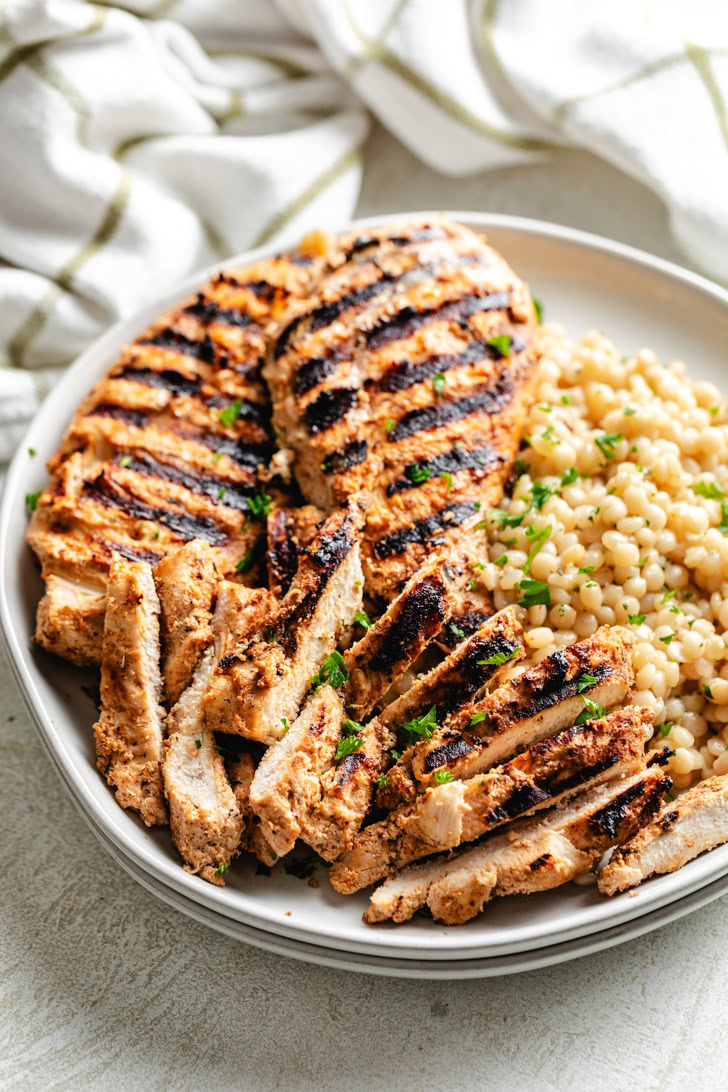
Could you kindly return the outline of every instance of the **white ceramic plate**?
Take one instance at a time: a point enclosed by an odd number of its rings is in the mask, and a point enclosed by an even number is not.
[[[70,789],[108,841],[152,880],[219,916],[295,941],[383,958],[453,961],[487,959],[559,945],[613,928],[685,898],[728,874],[728,846],[717,849],[678,872],[643,885],[637,898],[602,899],[594,889],[571,885],[545,895],[496,901],[479,919],[457,928],[441,927],[421,917],[403,926],[365,927],[359,918],[367,900],[363,895],[346,899],[333,893],[319,868],[320,887],[315,890],[279,869],[269,878],[254,876],[254,868],[242,862],[233,868],[226,889],[215,888],[182,871],[166,830],[147,831],[131,814],[121,811],[95,769],[90,728],[96,712],[81,688],[94,678],[33,648],[29,642],[42,583],[24,540],[26,522],[23,497],[44,484],[43,461],[54,451],[79,400],[113,361],[121,343],[131,340],[151,319],[201,284],[210,271],[202,271],[159,298],[134,317],[117,325],[80,357],[42,406],[10,468],[0,520],[0,619],[19,682],[46,745]],[[724,385],[723,347],[728,343],[728,293],[702,278],[627,247],[561,227],[516,218],[470,213],[450,214],[488,235],[543,302],[548,317],[560,320],[576,338],[587,328],[603,328],[626,353],[648,344],[665,359],[686,359],[692,374]],[[243,263],[270,255],[265,247],[224,264]],[[357,222],[362,230],[386,218]],[[39,452],[30,458],[28,446]]]

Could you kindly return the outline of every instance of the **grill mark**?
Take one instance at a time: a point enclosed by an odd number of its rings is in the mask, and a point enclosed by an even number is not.
[[[394,495],[419,486],[445,473],[455,473],[479,467],[483,472],[487,467],[502,464],[504,458],[489,445],[474,449],[453,448],[436,456],[432,460],[406,466],[404,477],[392,480],[387,486],[386,495],[390,497]],[[415,468],[426,468],[431,472],[423,482],[414,480]]]
[[[658,785],[652,786],[647,784],[643,781],[634,785],[620,794],[588,819],[588,826],[596,835],[605,835],[612,840],[618,835],[621,825],[628,816],[628,808],[640,798],[656,788],[653,811],[659,806],[661,792],[667,792],[672,786],[672,779],[665,775]]]
[[[205,404],[211,409],[224,409],[232,405],[236,402],[240,402],[240,408],[237,420],[250,422],[258,426],[265,432],[269,432],[271,412],[269,404],[246,399],[237,399],[225,394],[217,394],[205,399]]]
[[[207,496],[214,501],[230,508],[246,512],[250,509],[246,499],[256,492],[256,484],[239,482],[197,472],[191,473],[180,468],[159,462],[149,454],[130,456],[118,454],[114,461],[119,464],[122,457],[129,459],[126,468],[145,475],[183,486],[193,493]],[[221,488],[225,490],[224,497],[219,496]]]
[[[88,412],[87,416],[92,416],[105,417],[119,420],[134,427],[145,428],[147,424],[147,415],[141,411],[130,409],[126,407],[109,403],[99,403]]]
[[[441,766],[450,764],[474,750],[460,733],[453,735],[447,742],[429,752],[426,757],[424,765],[426,771],[430,772]]]
[[[529,867],[531,871],[538,871],[547,866],[552,859],[552,855],[549,853],[544,853],[532,862]]]
[[[100,539],[99,541],[109,552],[117,552],[128,560],[135,561],[142,561],[154,564],[160,560],[163,555],[150,550],[142,549],[138,549],[124,544],[114,543]]]
[[[412,410],[402,417],[389,434],[388,439],[391,444],[423,431],[430,431],[476,414],[494,414],[502,412],[512,400],[515,390],[513,379],[506,373],[502,373],[492,385],[476,388],[474,393],[455,401],[447,401],[441,400],[422,409]]]
[[[187,439],[198,443],[217,453],[221,453],[230,457],[239,465],[255,469],[261,464],[267,465],[276,447],[271,443],[250,443],[241,438],[236,438],[217,432],[197,430],[180,430],[173,430],[182,439]]]
[[[405,660],[411,659],[413,650],[425,643],[438,631],[445,617],[445,591],[440,581],[431,576],[419,582],[406,597],[399,610],[382,637],[379,647],[369,663],[373,671],[384,671]]]
[[[464,324],[470,316],[483,311],[506,308],[510,304],[511,296],[510,292],[497,292],[484,295],[472,293],[454,300],[449,300],[432,309],[420,310],[409,304],[390,318],[382,320],[366,333],[366,344],[370,350],[376,350],[389,343],[409,337],[423,327],[437,321],[456,321]]]
[[[85,496],[108,508],[116,508],[133,518],[162,525],[187,542],[196,537],[206,540],[212,545],[221,545],[227,541],[228,534],[209,518],[149,505],[132,496],[119,492],[103,471],[94,480],[84,482],[82,491]]]
[[[358,390],[350,388],[339,387],[322,391],[320,395],[306,407],[305,414],[307,424],[311,433],[315,435],[330,428],[345,416],[351,410],[358,400]]]
[[[305,548],[305,553],[314,561],[324,569],[331,569],[338,568],[355,543],[351,528],[351,520],[347,517],[338,530],[331,536],[323,539],[318,549],[313,552]]]
[[[227,654],[218,661],[217,669],[221,671],[226,671],[236,663],[241,661],[241,656],[236,654]]]
[[[218,322],[231,326],[243,327],[253,324],[254,321],[250,315],[240,309],[222,307],[212,298],[208,297],[203,293],[198,293],[196,301],[185,308],[185,312],[193,315],[199,319],[203,325],[207,326],[214,322]]]
[[[578,682],[584,670],[598,680],[582,692],[588,696],[592,689],[605,680],[613,673],[609,662],[595,665],[589,663],[588,655],[579,656],[573,672],[569,678],[569,660],[563,651],[555,653],[540,664],[544,677],[533,685],[527,677],[521,676],[518,680],[518,684],[525,692],[530,688],[530,693],[514,699],[497,719],[507,722],[524,720],[576,695]]]
[[[298,550],[293,534],[293,520],[285,509],[277,509],[273,514],[268,526],[269,538],[268,558],[271,574],[276,583],[280,586],[282,596],[288,591],[296,574],[298,566]]]
[[[416,384],[427,380],[439,373],[443,373],[462,366],[475,364],[487,359],[498,360],[502,358],[502,354],[493,346],[481,341],[473,341],[461,354],[440,354],[432,356],[418,363],[407,360],[396,362],[387,369],[379,379],[371,379],[365,382],[365,386],[372,386],[378,391],[392,393],[408,389]],[[512,334],[512,352],[520,352],[527,347],[528,340],[516,334]]]
[[[326,473],[339,473],[361,464],[366,458],[368,451],[368,445],[366,440],[360,440],[349,443],[342,452],[335,452],[325,457],[320,467]]]
[[[467,638],[477,631],[480,627],[492,614],[484,610],[470,610],[460,615],[454,613],[451,617],[451,622],[464,632]],[[453,648],[463,639],[453,632],[451,627],[447,627],[441,635],[446,638],[444,642],[449,648]]]
[[[324,302],[315,308],[296,317],[287,324],[276,340],[274,350],[274,358],[278,359],[287,349],[292,339],[302,325],[308,321],[307,333],[312,333],[330,325],[347,310],[369,300],[400,278],[386,273],[376,280],[363,285],[334,300]]]
[[[439,512],[405,526],[375,542],[371,548],[376,559],[382,560],[403,552],[409,544],[424,544],[438,532],[458,527],[477,512],[475,504],[470,501],[447,506]]]
[[[351,781],[357,772],[360,766],[367,763],[367,759],[365,754],[359,752],[355,752],[345,757],[338,768],[336,778],[336,784],[341,787]]]
[[[284,622],[282,635],[278,639],[290,656],[296,650],[298,642],[297,631],[301,624],[311,617],[328,583],[353,547],[356,541],[352,528],[351,516],[346,516],[341,525],[332,535],[323,540],[316,551],[307,550],[303,551],[321,568],[313,574],[313,585]]]
[[[209,364],[213,364],[215,360],[215,346],[207,334],[201,341],[192,339],[168,326],[152,336],[140,338],[138,344],[147,344],[177,352],[203,361]]]
[[[344,252],[346,260],[350,259],[353,255],[372,246],[381,246],[388,244],[399,247],[429,240],[446,239],[450,236],[440,228],[424,227],[413,231],[408,235],[396,235],[379,238],[369,235],[361,235],[356,238],[349,249]]]
[[[679,813],[676,809],[667,813],[660,818],[659,824],[663,832],[667,833],[677,821],[679,817]],[[669,777],[670,784],[664,790],[664,792],[668,792],[672,786],[672,779]]]
[[[167,390],[176,395],[192,396],[199,393],[201,386],[201,379],[194,377],[189,377],[174,369],[163,369],[158,371],[145,367],[138,368],[131,365],[126,365],[122,369],[111,374],[110,379],[121,379],[147,386]]]
[[[333,349],[325,357],[315,357],[304,360],[298,365],[294,381],[294,391],[296,395],[300,396],[317,386],[336,371],[343,357],[337,350]]]

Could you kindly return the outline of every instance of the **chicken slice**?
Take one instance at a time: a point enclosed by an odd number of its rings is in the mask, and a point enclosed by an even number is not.
[[[603,894],[611,895],[637,885],[652,875],[669,873],[675,871],[702,853],[728,841],[728,775],[713,777],[697,784],[663,807],[650,823],[617,849],[601,872],[599,879],[599,889]]]
[[[377,718],[358,728],[357,737],[362,741],[357,750],[344,756],[338,763],[322,774],[320,781],[320,801],[303,819],[301,838],[327,861],[333,861],[351,846],[371,805],[375,786],[386,765],[385,754],[394,741],[390,732]]]
[[[38,605],[34,640],[39,646],[80,666],[91,666],[100,664],[106,605],[106,590],[104,586],[88,584],[59,574],[48,573],[45,578],[45,593]]]
[[[653,717],[650,709],[628,708],[579,727],[571,728],[521,754],[508,763],[469,780],[448,782],[429,789],[410,806],[399,809],[361,832],[351,849],[330,870],[331,884],[342,893],[350,893],[371,884],[413,860],[478,838],[497,826],[549,806],[589,785],[636,772],[643,763],[644,742]]]
[[[484,622],[470,638],[464,641],[439,665],[416,679],[409,690],[388,705],[378,716],[381,723],[392,729],[422,717],[434,706],[439,723],[445,722],[479,694],[507,666],[511,666],[523,656],[522,642],[523,632],[513,607],[507,607]],[[411,774],[412,747],[387,774],[387,782],[377,793],[377,804],[389,810],[414,797],[417,785]]]
[[[550,889],[570,881],[588,869],[607,849],[629,837],[654,816],[673,781],[655,765],[618,781],[611,780],[562,803],[546,814],[514,823],[504,832],[491,836],[482,843],[451,858],[441,857],[403,869],[374,890],[363,918],[368,924],[389,919],[399,922],[408,921],[417,910],[427,905],[436,919],[446,924],[459,924],[474,918],[493,897],[514,894],[527,894]]]
[[[366,498],[354,496],[347,505],[330,515],[302,555],[296,577],[276,613],[269,618],[270,638],[245,645],[222,659],[212,680],[206,708],[209,725],[270,744],[281,738],[285,730],[284,720],[293,723],[314,676],[327,656],[334,651],[338,635],[361,605],[363,579],[359,555],[359,539],[366,511]]]
[[[302,551],[315,536],[319,523],[325,518],[325,514],[319,509],[311,505],[305,505],[299,508],[278,507],[270,512],[267,523],[268,539],[267,563],[270,589],[278,599],[282,599],[291,586],[295,577]]]
[[[250,791],[250,809],[260,820],[260,831],[278,856],[282,856],[291,850],[300,834],[305,815],[319,802],[321,795],[320,775],[333,764],[344,718],[344,709],[340,698],[333,688],[325,684],[309,697],[298,717],[281,739],[268,748],[255,774]]]
[[[110,567],[101,670],[101,714],[94,727],[98,768],[116,790],[116,800],[122,807],[137,810],[147,826],[167,823],[161,776],[165,714],[161,704],[162,683],[159,665],[159,604],[150,566],[142,562],[131,562],[115,554]]]
[[[173,705],[189,684],[201,654],[213,640],[211,618],[220,577],[215,562],[214,554],[209,544],[196,538],[165,557],[155,566],[154,575],[160,602],[163,656],[163,672],[167,699]]]
[[[359,717],[367,714],[393,683],[402,676],[440,629],[449,612],[448,596],[452,581],[448,567],[435,557],[420,569],[410,580],[388,609],[346,653],[345,661],[349,677],[346,686],[346,706],[354,709]]]
[[[239,852],[244,826],[244,821],[213,734],[205,722],[203,703],[210,679],[229,633],[239,627],[248,589],[224,580],[220,585],[213,623],[214,643],[203,653],[190,684],[173,708],[168,718],[169,734],[163,766],[164,786],[169,807],[173,841],[184,861],[186,869],[217,885],[221,885],[232,857]]]
[[[587,700],[607,708],[627,699],[634,682],[631,654],[634,638],[622,627],[601,627],[587,640],[558,651],[486,695],[483,699],[462,708],[428,739],[417,745],[412,758],[413,774],[420,784],[431,784],[436,773],[440,776],[446,771],[456,778],[469,777],[553,734],[573,722],[585,708]]]

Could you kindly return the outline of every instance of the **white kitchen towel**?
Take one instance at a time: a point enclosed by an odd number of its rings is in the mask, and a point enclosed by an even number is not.
[[[716,277],[728,278],[728,7],[717,0],[411,0],[145,0],[113,5],[71,0],[7,0],[0,4],[0,461],[8,459],[40,398],[69,361],[109,324],[192,270],[261,242],[287,243],[311,227],[340,225],[356,207],[369,110],[427,164],[455,176],[562,153],[569,146],[584,146],[654,188],[668,207],[673,232],[691,260]]]

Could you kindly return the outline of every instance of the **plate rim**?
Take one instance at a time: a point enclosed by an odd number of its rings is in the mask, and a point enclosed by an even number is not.
[[[88,370],[100,377],[119,344],[218,270],[253,262],[280,252],[281,248],[267,245],[226,259],[185,277],[128,318],[121,319],[84,350],[45,399],[27,429],[8,470],[0,512],[0,622],[13,669],[40,737],[71,794],[93,813],[106,837],[134,860],[143,871],[202,906],[212,905],[214,911],[253,927],[308,943],[312,934],[319,945],[400,958],[409,950],[430,961],[447,960],[455,952],[502,954],[523,949],[530,942],[461,944],[444,926],[432,937],[415,934],[413,947],[405,941],[405,926],[392,933],[373,934],[371,943],[345,937],[340,929],[321,932],[260,916],[259,910],[243,910],[235,904],[241,892],[212,886],[185,872],[175,860],[157,861],[143,846],[131,845],[118,818],[130,818],[111,800],[119,815],[108,815],[88,800],[74,762],[57,735],[32,676],[43,671],[30,660],[11,615],[6,583],[10,552],[11,522],[23,476],[27,471],[26,443],[50,416],[52,397],[62,384],[64,390]],[[713,299],[728,310],[728,291],[702,275],[623,243],[577,229],[539,220],[509,215],[457,210],[445,214],[480,231],[500,229],[572,244],[648,268]],[[611,921],[569,926],[554,930],[562,943],[575,936],[587,936],[652,912],[712,883],[728,873],[728,845],[696,859],[679,873],[653,880],[640,899],[617,898],[604,907],[622,907],[614,914],[604,909]],[[404,218],[425,218],[440,214],[426,210],[355,219],[339,231],[362,230]],[[544,946],[554,945],[542,929],[538,943]],[[433,943],[425,954],[421,946],[426,941]]]

